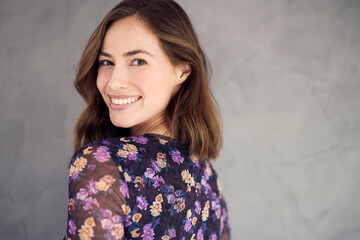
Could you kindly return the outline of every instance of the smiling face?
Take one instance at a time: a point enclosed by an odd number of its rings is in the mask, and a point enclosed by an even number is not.
[[[186,65],[173,66],[164,50],[160,47],[160,43],[158,38],[145,24],[140,18],[135,15],[118,20],[111,25],[107,31],[99,55],[99,66],[97,80],[97,87],[109,109],[110,118],[113,125],[123,128],[130,128],[131,135],[139,135],[150,132],[163,134],[167,129],[164,116],[165,110],[172,96],[190,73],[190,67]]]

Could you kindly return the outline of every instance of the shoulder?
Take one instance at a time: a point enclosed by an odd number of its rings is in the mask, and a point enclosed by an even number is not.
[[[79,149],[73,156],[71,160],[71,165],[73,165],[80,161],[92,161],[105,162],[110,160],[109,149],[109,145],[102,141],[96,141],[89,143]]]
[[[127,197],[129,196],[125,180],[122,164],[118,162],[114,154],[113,148],[114,143],[108,139],[103,139],[105,140],[94,141],[80,148],[74,155],[71,161],[69,172],[69,188],[71,191],[76,193],[82,189],[86,189],[91,192],[96,192],[98,191],[110,194],[120,191],[122,195]],[[113,190],[115,186],[116,190]]]
[[[70,182],[76,182],[94,178],[98,175],[103,175],[107,173],[111,173],[114,177],[119,178],[119,166],[115,163],[112,152],[111,142],[105,139],[91,142],[80,148],[73,156],[71,160],[69,172]]]
[[[116,153],[120,149],[124,148],[130,150],[136,151],[134,144],[138,142],[146,143],[147,141],[142,139],[138,140],[131,137],[118,137],[114,138],[110,138],[99,140],[94,141],[87,144],[80,148],[72,157],[71,162],[74,163],[77,159],[82,158],[86,158],[100,162],[108,162],[111,158],[111,154]]]
[[[70,171],[81,171],[86,165],[90,165],[90,167],[94,167],[94,165],[114,165],[115,163],[118,165],[141,162],[150,157],[152,158],[159,153],[167,153],[171,155],[173,159],[177,160],[181,157],[180,153],[184,154],[185,153],[178,141],[174,141],[162,138],[152,134],[148,134],[141,136],[132,136],[108,138],[91,142],[80,148],[73,156],[71,160]]]
[[[109,164],[120,156],[137,153],[139,151],[140,145],[145,145],[148,143],[148,139],[140,136],[141,137],[122,137],[110,138],[99,140],[94,141],[87,144],[83,146],[74,153],[71,159],[70,168],[70,172],[76,170],[82,170],[82,168],[89,164],[98,164],[100,163],[105,164]]]

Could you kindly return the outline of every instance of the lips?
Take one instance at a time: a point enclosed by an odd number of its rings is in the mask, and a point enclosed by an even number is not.
[[[111,102],[115,104],[121,105],[126,104],[130,104],[134,102],[135,102],[141,98],[142,97],[133,97],[131,98],[111,98]]]
[[[107,95],[111,98],[122,99],[136,97],[140,97],[140,95]]]
[[[110,100],[109,103],[111,109],[114,110],[123,110],[127,109],[131,107],[139,101],[142,97],[138,95],[109,95]]]

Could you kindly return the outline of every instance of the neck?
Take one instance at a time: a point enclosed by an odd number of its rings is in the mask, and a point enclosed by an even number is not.
[[[130,128],[130,134],[133,136],[142,135],[148,133],[153,133],[160,134],[165,136],[172,137],[167,124],[164,116],[161,116],[160,118],[154,119],[150,122],[139,124]]]

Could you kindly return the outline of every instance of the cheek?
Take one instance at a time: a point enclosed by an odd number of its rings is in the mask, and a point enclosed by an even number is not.
[[[101,87],[99,79],[99,77],[97,77],[96,82],[97,89],[101,92]]]
[[[166,78],[165,79],[163,75],[161,79],[158,78],[154,83],[148,86],[149,88],[148,95],[151,100],[152,107],[156,106],[162,108],[162,109],[167,106],[171,98],[171,95],[173,90],[173,86],[170,84],[169,79]]]
[[[99,72],[97,76],[96,83],[97,87],[101,94],[103,94],[107,83],[107,79],[105,75],[103,73]]]
[[[171,68],[165,64],[162,66],[156,69],[156,71],[153,71],[149,80],[149,81],[152,84],[149,86],[155,90],[155,92],[158,92],[158,96],[161,92],[161,94],[170,95],[174,87],[175,83],[176,75],[172,72],[172,68]]]
[[[102,96],[104,91],[104,86],[103,88],[102,83],[99,78],[97,78],[96,83],[98,91],[101,93]]]

